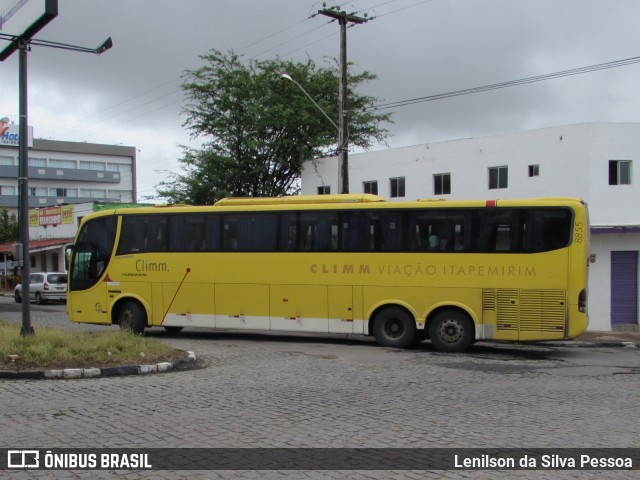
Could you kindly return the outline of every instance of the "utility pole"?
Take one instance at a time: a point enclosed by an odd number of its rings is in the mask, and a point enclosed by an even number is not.
[[[27,95],[27,53],[30,48],[27,40],[21,39],[19,43],[19,150],[18,154],[19,164],[18,186],[19,194],[19,216],[19,238],[22,250],[20,254],[22,261],[21,271],[22,299],[22,326],[20,334],[24,336],[34,335],[34,331],[31,325],[30,318],[30,269],[29,236],[28,201],[29,197],[28,186],[28,124]]]
[[[360,17],[344,12],[339,12],[337,7],[319,10],[318,13],[329,17],[338,20],[340,27],[340,67],[341,69],[339,91],[339,138],[338,142],[339,160],[339,185],[340,193],[349,193],[348,160],[348,113],[347,90],[347,36],[346,31],[348,23],[353,23],[362,24],[369,20],[365,17]]]

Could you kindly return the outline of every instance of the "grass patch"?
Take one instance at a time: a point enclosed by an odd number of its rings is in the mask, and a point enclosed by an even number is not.
[[[20,336],[20,325],[0,320],[0,368],[14,370],[65,368],[81,368],[102,367],[133,364],[152,364],[168,360],[174,360],[186,357],[186,353],[175,349],[154,339],[132,334],[118,330],[110,330],[102,332],[74,332],[48,327],[38,327],[34,336]]]

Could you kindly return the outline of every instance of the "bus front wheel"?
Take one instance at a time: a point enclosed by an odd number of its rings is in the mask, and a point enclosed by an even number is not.
[[[444,352],[459,352],[463,351],[470,346],[474,339],[473,323],[469,317],[463,312],[453,309],[439,311],[429,323],[429,336],[432,343],[437,350]]]
[[[135,334],[142,334],[146,326],[146,313],[143,307],[138,302],[132,301],[127,301],[122,304],[118,311],[118,321],[120,329],[129,331]]]
[[[398,348],[404,348],[416,342],[417,334],[415,320],[405,309],[398,307],[388,307],[376,314],[373,324],[373,332],[377,343],[383,346]]]

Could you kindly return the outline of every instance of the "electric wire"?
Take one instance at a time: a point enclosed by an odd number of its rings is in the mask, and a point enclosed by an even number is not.
[[[475,87],[443,93],[379,104],[367,108],[364,110],[379,110],[392,109],[425,102],[460,96],[472,94],[509,87],[522,85],[592,72],[625,66],[640,63],[640,56],[634,57],[566,70],[535,76]]]

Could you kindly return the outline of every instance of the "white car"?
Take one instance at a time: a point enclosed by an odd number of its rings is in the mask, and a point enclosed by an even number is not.
[[[37,272],[30,275],[29,293],[30,299],[38,304],[42,304],[48,301],[59,301],[66,302],[67,296],[67,274],[63,272]],[[14,295],[15,302],[20,303],[22,300],[22,284],[15,286]]]

